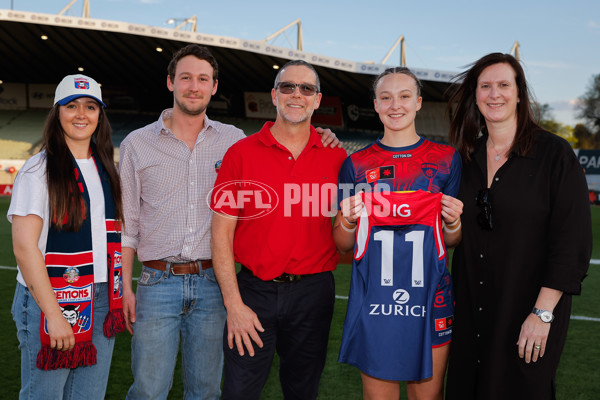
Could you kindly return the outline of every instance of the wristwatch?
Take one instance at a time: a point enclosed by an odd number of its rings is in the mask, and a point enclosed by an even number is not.
[[[545,323],[551,323],[554,319],[554,315],[549,311],[545,310],[541,310],[537,308],[533,307],[532,313],[540,317],[541,320]]]

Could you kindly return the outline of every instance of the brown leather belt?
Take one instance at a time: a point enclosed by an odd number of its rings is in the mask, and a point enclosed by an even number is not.
[[[155,260],[145,261],[141,263],[148,267],[159,270],[163,271],[167,271],[167,267],[170,265],[169,272],[174,275],[197,274],[199,273],[200,269],[205,270],[213,267],[212,260],[211,259],[207,260],[200,260],[184,263],[170,263],[165,261],[159,260]]]

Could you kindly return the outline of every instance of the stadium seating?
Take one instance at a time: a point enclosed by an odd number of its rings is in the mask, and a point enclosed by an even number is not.
[[[449,123],[445,116],[445,111],[446,103],[436,102],[423,102],[421,110],[416,114],[415,122],[417,133],[431,140],[443,143],[447,143],[447,134],[449,131]]]
[[[0,110],[0,159],[26,159],[36,152],[39,148],[44,123],[48,110],[30,109],[28,110]],[[445,103],[425,103],[416,118],[417,132],[429,139],[439,142],[446,143],[447,139],[448,124],[443,117]],[[118,161],[118,148],[123,139],[132,131],[155,121],[158,117],[159,113],[128,113],[109,111],[107,112],[113,131],[113,140],[116,150],[115,157]],[[383,131],[377,130],[358,132],[351,132],[339,129],[333,128],[337,136],[342,140],[345,150],[350,154],[366,146],[383,135]],[[251,119],[221,115],[210,116],[215,120],[236,126],[243,130],[247,136],[261,129],[265,120]]]
[[[107,113],[113,132],[113,143],[116,148],[118,148],[123,139],[131,132],[155,121],[158,119],[158,113],[119,113],[108,111]]]
[[[0,110],[0,159],[26,159],[33,153],[34,149],[41,139],[43,127],[48,110],[28,109],[30,110]]]

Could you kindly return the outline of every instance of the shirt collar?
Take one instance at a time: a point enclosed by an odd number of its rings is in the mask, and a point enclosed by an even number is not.
[[[158,119],[158,126],[159,128],[156,133],[159,135],[164,132],[165,133],[170,132],[170,131],[166,126],[164,121],[171,118],[172,116],[173,109],[171,108],[169,109],[165,109],[161,114]]]
[[[167,128],[165,124],[165,120],[170,119],[173,113],[173,108],[163,110],[158,120],[159,128],[157,131],[157,136],[161,134],[161,133],[174,135],[171,130]],[[198,137],[199,139],[202,135],[204,131],[204,135],[207,135],[213,132],[216,132],[214,121],[208,118],[206,114],[204,116],[204,128],[200,133]]]
[[[274,137],[270,130],[274,123],[273,121],[267,121],[263,126],[257,134],[260,141],[266,146],[282,146]],[[311,124],[310,126],[310,135],[305,149],[312,147],[324,147],[321,141],[321,135],[318,134],[315,129]]]
[[[422,145],[425,139],[423,137],[419,136],[419,140],[415,143],[411,145],[402,147],[396,147],[388,146],[380,142],[383,137],[378,138],[376,141],[376,145],[385,150],[392,152],[401,152],[413,150],[417,148]]]

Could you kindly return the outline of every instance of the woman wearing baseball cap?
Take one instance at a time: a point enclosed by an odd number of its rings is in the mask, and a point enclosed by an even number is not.
[[[100,87],[94,79],[83,75],[68,75],[56,87],[54,105],[48,115],[44,128],[42,150],[27,161],[17,176],[7,217],[12,224],[13,247],[18,266],[17,286],[12,309],[21,351],[21,398],[69,398],[104,399],[114,344],[114,336],[124,328],[121,300],[121,264],[120,223],[122,216],[119,179],[113,159],[112,131],[106,115]]]

